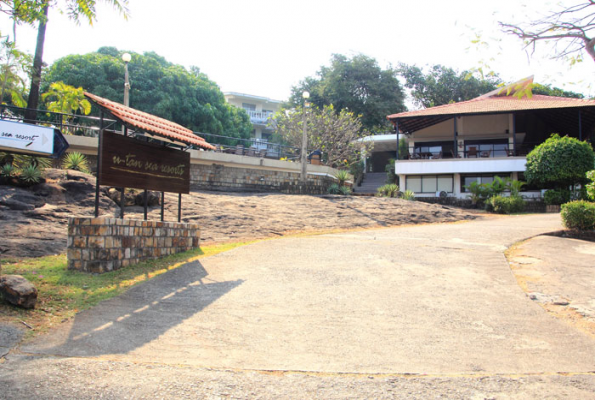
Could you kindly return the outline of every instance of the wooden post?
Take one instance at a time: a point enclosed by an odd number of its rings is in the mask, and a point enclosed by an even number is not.
[[[178,222],[181,222],[182,206],[182,195],[183,194],[179,193],[178,204]]]

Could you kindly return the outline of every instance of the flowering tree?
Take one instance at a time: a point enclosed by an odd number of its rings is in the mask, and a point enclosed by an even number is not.
[[[320,109],[316,107],[309,109],[298,107],[293,110],[282,110],[275,115],[274,122],[278,133],[290,146],[301,147],[304,123],[307,119],[308,148],[312,150],[320,150],[322,154],[322,162],[326,165],[336,167],[345,167],[359,160],[362,154],[370,150],[372,143],[362,140],[371,134],[362,128],[362,124],[359,117],[345,109],[337,113],[332,105]]]

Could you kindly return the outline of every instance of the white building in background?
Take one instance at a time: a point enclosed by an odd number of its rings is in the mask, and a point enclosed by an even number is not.
[[[252,95],[233,92],[227,92],[223,94],[228,103],[237,107],[242,108],[247,112],[254,127],[254,129],[252,137],[258,142],[267,142],[271,140],[274,129],[267,125],[272,117],[281,107],[282,101],[270,99],[269,98]]]

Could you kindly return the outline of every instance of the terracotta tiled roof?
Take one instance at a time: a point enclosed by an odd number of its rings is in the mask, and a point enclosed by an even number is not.
[[[195,134],[190,130],[180,125],[162,118],[140,111],[86,92],[86,96],[99,106],[109,112],[116,118],[127,124],[131,125],[149,134],[160,136],[173,141],[196,146],[206,149],[215,149],[215,147],[206,142],[204,139]]]
[[[443,105],[420,110],[389,115],[387,118],[391,120],[399,118],[456,115],[507,112],[537,110],[588,107],[595,107],[595,101],[591,100],[557,97],[541,95],[534,95],[530,98],[524,97],[520,99],[513,96],[505,96],[481,98],[482,97],[457,103]]]

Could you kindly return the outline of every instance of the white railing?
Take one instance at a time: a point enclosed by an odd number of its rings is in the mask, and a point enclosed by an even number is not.
[[[259,112],[246,110],[250,118],[251,122],[256,123],[265,123],[272,117],[274,113],[270,112]]]

